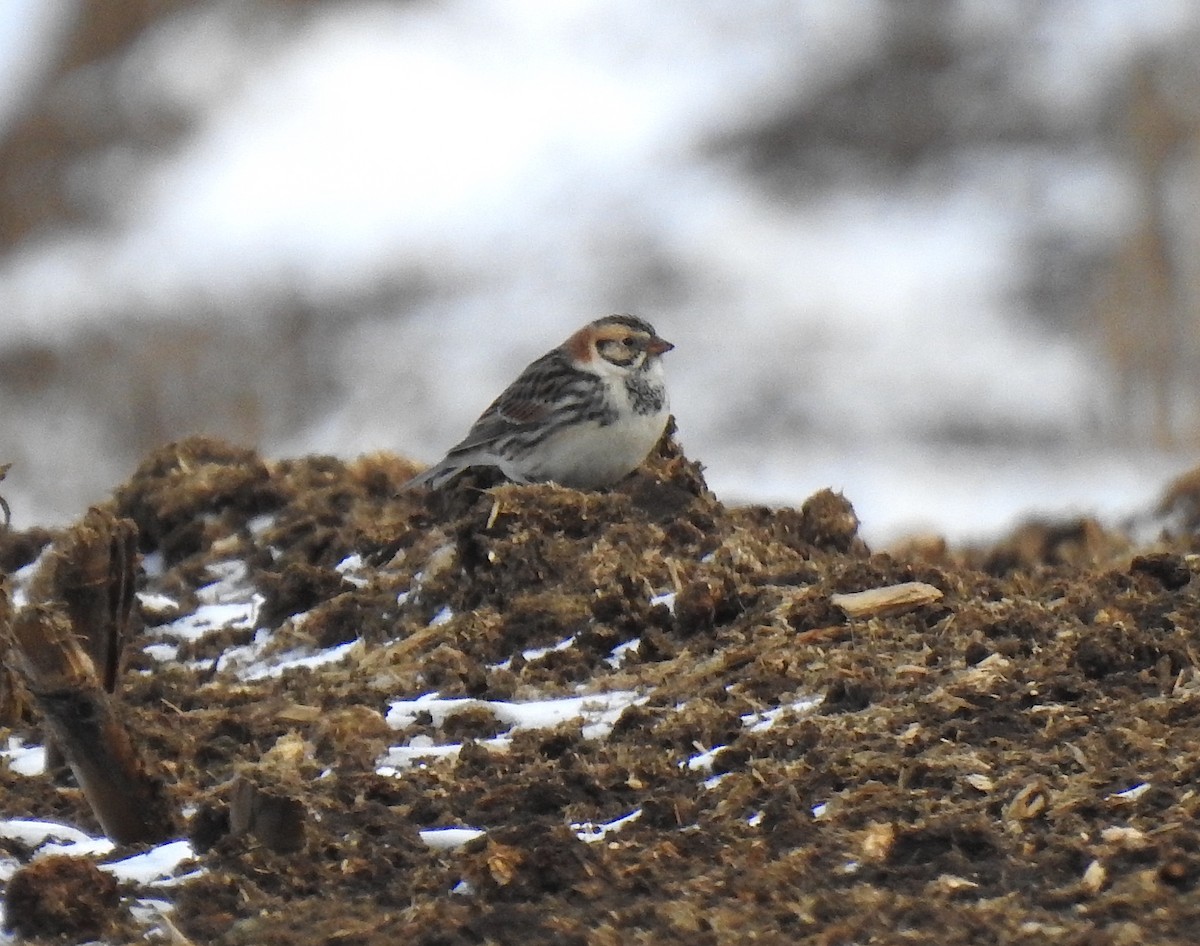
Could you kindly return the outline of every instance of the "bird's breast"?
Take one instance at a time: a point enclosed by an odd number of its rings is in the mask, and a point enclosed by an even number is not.
[[[609,485],[623,478],[640,464],[657,442],[666,424],[667,415],[664,411],[658,414],[633,414],[625,411],[616,422],[608,424],[590,421],[560,429],[540,444],[527,475],[530,479],[549,480],[574,488],[592,488]]]

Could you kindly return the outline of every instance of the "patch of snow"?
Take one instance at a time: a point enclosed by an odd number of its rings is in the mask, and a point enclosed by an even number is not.
[[[237,559],[209,564],[206,571],[216,580],[196,590],[196,595],[201,604],[194,613],[148,629],[148,633],[161,637],[168,637],[189,641],[197,640],[212,632],[229,628],[238,629],[251,629],[256,627],[265,598],[249,585],[247,564]]]
[[[335,566],[335,571],[343,577],[343,579],[360,588],[368,584],[369,578],[364,574],[366,567],[361,555],[354,552]]]
[[[743,727],[750,732],[760,732],[771,728],[781,716],[789,712],[803,714],[820,705],[822,697],[811,697],[797,700],[787,704],[753,713],[744,714],[740,717]],[[703,751],[685,761],[680,763],[681,768],[686,766],[689,770],[703,772],[711,771],[716,756],[727,747],[723,744]]]
[[[12,839],[33,850],[35,858],[53,855],[63,855],[96,859],[103,857],[115,849],[115,845],[105,837],[93,837],[76,828],[61,824],[36,820],[0,819],[0,837]],[[97,863],[97,867],[111,874],[120,882],[161,887],[173,886],[204,872],[200,870],[179,877],[173,876],[180,863],[196,856],[187,840],[176,840],[161,844],[139,854],[109,863]],[[4,858],[0,863],[0,881],[7,882],[21,865],[16,859]],[[164,902],[158,909],[162,912],[172,908]],[[7,918],[0,904],[0,923]],[[10,938],[0,935],[0,942],[10,942]]]
[[[578,838],[587,843],[593,843],[601,841],[610,833],[618,831],[626,825],[639,819],[642,815],[642,809],[638,808],[625,815],[606,823],[596,823],[590,822],[572,823],[571,828],[576,831]]]
[[[576,635],[571,636],[550,646],[529,649],[522,651],[522,657],[526,662],[540,659],[550,653],[563,651],[573,646],[576,640]],[[489,669],[496,670],[506,670],[511,668],[512,658],[510,657],[500,663],[489,665]]]
[[[10,579],[11,594],[10,598],[13,611],[18,611],[28,605],[28,587],[34,575],[40,567],[45,557],[50,551],[49,546],[32,562],[24,566],[11,574]]]
[[[148,633],[188,641],[198,640],[211,633],[229,628],[236,629],[255,628],[265,598],[255,592],[249,601],[230,603],[201,605],[194,613],[163,625],[148,629]]]
[[[675,607],[675,601],[677,593],[674,591],[656,594],[650,598],[651,607],[660,604],[665,605],[673,614]]]
[[[780,717],[789,712],[797,714],[804,714],[819,706],[822,701],[823,697],[808,697],[782,706],[753,713],[741,715],[741,720],[744,726],[751,732],[760,732],[771,728]]]
[[[21,868],[22,862],[17,859],[6,854],[0,854],[0,882],[5,883]],[[0,932],[4,928],[4,904],[0,902]],[[10,942],[14,941],[0,933],[0,943]]]
[[[390,747],[378,761],[376,770],[377,774],[392,777],[405,770],[415,767],[419,768],[429,761],[457,756],[461,749],[461,744],[436,744],[427,736],[417,736],[408,745]],[[506,737],[496,737],[490,739],[480,740],[478,744],[490,751],[506,751],[512,741]]]
[[[120,881],[146,885],[169,886],[179,882],[174,873],[181,863],[196,856],[191,844],[186,840],[177,840],[158,845],[145,852],[117,861],[97,865],[102,869],[110,873]],[[197,876],[193,873],[187,876]]]
[[[450,850],[458,848],[485,834],[483,830],[470,827],[459,827],[455,828],[446,828],[424,829],[418,832],[422,841],[431,848],[438,850]]]
[[[145,553],[142,557],[142,569],[147,578],[157,578],[166,573],[165,560],[160,550],[155,550]]]
[[[4,760],[11,771],[17,774],[25,776],[37,776],[45,773],[45,747],[40,745],[27,745],[21,740],[14,736],[9,736],[7,740],[7,747],[0,750],[0,759]]]
[[[248,566],[244,561],[235,559],[208,563],[204,568],[213,581],[198,588],[196,592],[197,598],[204,603],[215,604],[230,600],[242,600],[245,596],[245,592],[248,587]]]
[[[491,712],[500,722],[508,724],[512,730],[549,728],[574,719],[584,719],[583,734],[588,739],[606,735],[626,707],[643,703],[648,698],[633,691],[615,691],[584,696],[543,700],[520,703],[459,698],[442,699],[432,694],[409,700],[396,700],[391,703],[385,720],[394,728],[403,728],[414,722],[419,714],[429,713],[435,725],[440,725],[447,717],[468,709],[482,708]]]
[[[274,656],[267,661],[262,661],[255,657],[255,662],[236,671],[239,678],[246,682],[270,678],[278,678],[287,670],[300,667],[315,668],[338,662],[344,658],[359,642],[356,640],[347,642],[319,651],[295,650]],[[237,662],[239,656],[229,650],[218,663],[218,669],[223,670]],[[226,658],[231,662],[226,665]]]
[[[601,738],[608,733],[626,707],[644,702],[648,698],[633,691],[616,691],[611,693],[519,703],[458,698],[440,698],[436,692],[410,700],[395,700],[389,706],[385,721],[393,728],[401,729],[413,724],[420,715],[428,713],[434,726],[440,726],[449,716],[474,708],[485,708],[499,721],[508,725],[510,733],[519,730],[549,728],[574,719],[583,719],[582,734],[587,739]],[[428,735],[416,735],[406,745],[390,747],[377,762],[377,773],[385,775],[394,775],[424,760],[452,757],[461,750],[460,744],[436,744]],[[506,751],[511,741],[507,734],[479,741],[479,745],[493,751]]]
[[[174,599],[164,594],[148,592],[137,592],[136,596],[143,610],[151,612],[169,612],[178,610],[180,604]]]
[[[276,524],[276,516],[273,514],[261,514],[251,518],[245,526],[251,535],[257,538]]]
[[[165,643],[148,644],[142,648],[143,652],[153,660],[162,663],[175,661],[178,657],[179,646]]]
[[[685,765],[689,770],[706,772],[711,771],[715,758],[720,752],[727,747],[724,745],[719,745],[704,751],[692,757],[680,765]]]
[[[635,652],[640,645],[641,638],[639,637],[621,643],[614,647],[609,656],[605,658],[605,662],[614,669],[618,668],[624,663],[628,656]]]
[[[38,854],[105,855],[115,847],[107,838],[94,838],[79,829],[58,823],[28,819],[0,819],[0,837],[11,838],[34,850]]]

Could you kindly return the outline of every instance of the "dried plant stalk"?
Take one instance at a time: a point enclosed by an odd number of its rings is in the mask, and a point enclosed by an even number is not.
[[[26,606],[12,621],[11,630],[21,672],[88,801],[106,834],[117,843],[158,842],[175,834],[170,806],[163,782],[148,772],[139,758],[128,735],[113,712],[90,658],[72,632],[71,624],[62,610],[48,604]]]
[[[97,671],[104,690],[113,694],[116,690],[124,642],[134,633],[134,602],[137,562],[137,527],[131,520],[118,518],[105,507],[93,507],[59,539],[44,559],[31,583],[29,594],[31,600],[56,603],[64,608],[76,635],[80,638]],[[63,754],[53,737],[46,740],[46,769],[61,778],[65,765]]]
[[[131,520],[118,518],[105,507],[93,507],[57,541],[32,581],[29,594],[31,601],[61,603],[78,637],[82,640],[107,692],[115,692],[124,641],[137,629],[133,628],[137,561],[137,527]]]
[[[24,715],[28,702],[28,695],[20,688],[15,674],[8,665],[6,656],[11,646],[11,600],[8,578],[0,575],[0,726],[11,726],[16,724]]]

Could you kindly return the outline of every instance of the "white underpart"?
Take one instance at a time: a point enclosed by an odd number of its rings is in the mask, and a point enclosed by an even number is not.
[[[639,414],[634,411],[625,382],[628,371],[598,358],[595,363],[587,366],[605,380],[609,400],[619,413],[619,418],[608,426],[592,423],[573,425],[549,437],[538,446],[535,456],[526,457],[518,469],[501,462],[501,470],[513,480],[549,480],[569,487],[588,488],[610,484],[628,474],[642,462],[661,436],[670,413],[665,393],[661,410],[653,414]],[[661,361],[653,359],[647,371],[648,381],[662,385],[664,380]]]

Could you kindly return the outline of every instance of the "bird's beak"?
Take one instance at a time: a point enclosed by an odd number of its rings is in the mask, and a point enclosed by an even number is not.
[[[673,344],[658,336],[653,336],[646,346],[646,350],[652,355],[657,356],[671,350],[675,347]]]

